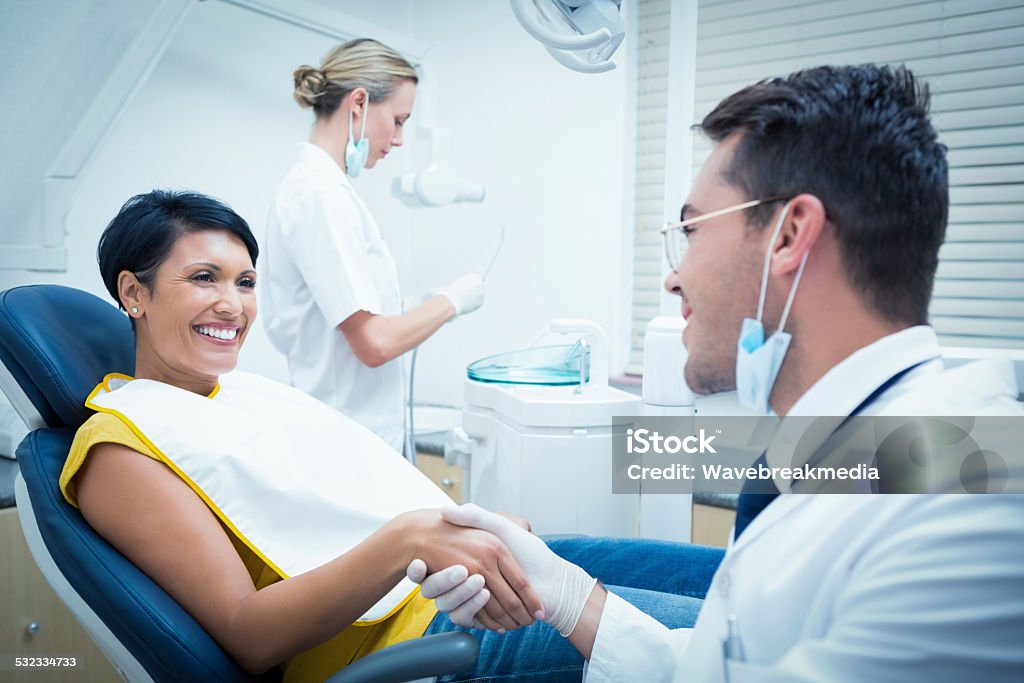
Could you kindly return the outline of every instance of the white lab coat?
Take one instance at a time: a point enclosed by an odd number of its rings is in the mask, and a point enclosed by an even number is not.
[[[373,369],[365,365],[354,354],[338,325],[358,311],[390,316],[402,313],[396,265],[373,217],[337,163],[322,148],[302,142],[296,162],[279,185],[269,216],[261,288],[264,296],[263,321],[272,344],[287,357],[291,384],[365,425],[401,453],[404,430],[404,366],[400,357]]]
[[[729,549],[715,576],[694,629],[670,630],[619,598],[609,594],[584,680],[619,683],[671,681],[716,682],[906,682],[1022,681],[1024,673],[1024,496],[782,495],[766,508]],[[925,360],[862,413],[893,415],[1023,415],[1010,362],[986,361],[944,372],[934,331],[924,326],[901,331],[853,354],[830,371],[793,406],[792,415],[847,415],[890,376]],[[734,615],[745,654],[744,662],[725,661],[722,644],[730,615]]]

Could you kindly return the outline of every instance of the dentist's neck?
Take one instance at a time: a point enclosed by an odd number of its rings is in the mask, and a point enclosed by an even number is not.
[[[345,148],[348,141],[347,114],[342,118],[342,108],[339,108],[332,116],[324,118],[318,118],[315,123],[308,142],[321,148],[334,160],[343,171],[347,171],[345,163]],[[346,125],[340,127],[339,123],[343,119]]]
[[[793,333],[791,343],[770,396],[770,405],[779,418],[785,416],[802,396],[829,371],[856,351],[906,327],[883,320],[865,307],[860,298],[847,288],[816,288],[808,286],[802,295],[799,311],[795,307],[786,331]],[[825,290],[828,296],[814,296],[815,291]]]

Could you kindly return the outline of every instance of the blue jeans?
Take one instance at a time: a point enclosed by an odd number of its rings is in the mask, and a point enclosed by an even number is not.
[[[560,556],[578,565],[605,585],[608,589],[670,628],[693,627],[714,573],[724,554],[720,548],[638,539],[582,537],[547,542],[549,547]],[[460,630],[472,633],[480,642],[480,653],[475,668],[457,675],[440,677],[438,682],[528,681],[532,683],[543,683],[581,680],[584,660],[574,647],[554,629],[540,622],[502,635],[485,630],[465,629],[452,624],[446,614],[437,614],[424,635]]]

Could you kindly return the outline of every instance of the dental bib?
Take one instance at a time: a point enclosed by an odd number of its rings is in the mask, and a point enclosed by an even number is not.
[[[402,512],[451,504],[451,500],[420,472],[371,431],[295,388],[237,370],[220,378],[220,385],[209,398],[156,381],[109,375],[92,391],[85,405],[118,417],[197,493],[225,525],[283,578],[293,577],[327,563],[361,543],[385,523]],[[412,596],[417,586],[404,578],[356,622],[373,624],[390,616]]]

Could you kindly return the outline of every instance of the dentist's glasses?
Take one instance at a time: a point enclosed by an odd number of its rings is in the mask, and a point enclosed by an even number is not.
[[[678,222],[670,223],[660,230],[664,240],[665,252],[670,269],[676,272],[686,249],[689,227],[711,219],[748,209],[761,204],[784,200],[784,197],[770,197],[765,199],[753,200],[729,207],[703,214]]]

